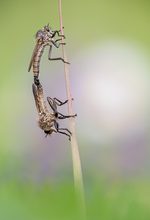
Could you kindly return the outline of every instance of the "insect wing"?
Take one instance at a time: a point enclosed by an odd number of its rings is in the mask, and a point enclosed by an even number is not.
[[[38,40],[34,48],[31,59],[29,64],[28,71],[29,72],[30,72],[33,62],[33,60],[38,50],[38,45],[39,47]]]
[[[36,106],[38,113],[42,112],[40,110],[40,102],[38,92],[36,87],[35,84],[32,84],[32,89],[35,101]]]
[[[55,102],[54,99],[50,98],[52,97],[47,97],[47,100],[50,106],[54,112],[57,112],[57,107]]]

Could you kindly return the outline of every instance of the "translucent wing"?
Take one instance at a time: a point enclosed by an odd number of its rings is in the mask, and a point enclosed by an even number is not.
[[[36,106],[38,113],[42,112],[41,111],[40,104],[40,96],[39,98],[37,88],[34,83],[33,85],[32,83],[32,89],[33,93]]]
[[[50,97],[47,97],[47,100],[50,106],[54,112],[57,112],[57,106],[55,100]]]
[[[38,50],[38,45],[39,47],[38,41],[37,41],[33,51],[31,59],[29,64],[28,71],[29,72],[30,72],[33,62],[34,57],[36,54]]]

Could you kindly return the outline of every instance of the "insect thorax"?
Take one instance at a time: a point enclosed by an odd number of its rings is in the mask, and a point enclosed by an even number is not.
[[[39,127],[43,130],[47,130],[45,131],[51,130],[52,126],[53,128],[55,118],[53,114],[49,113],[43,113],[39,115],[39,119],[38,121]]]
[[[43,42],[50,42],[51,40],[53,35],[52,32],[49,32],[45,30],[40,29],[42,30],[37,31],[36,35],[36,39],[38,39],[42,41]]]

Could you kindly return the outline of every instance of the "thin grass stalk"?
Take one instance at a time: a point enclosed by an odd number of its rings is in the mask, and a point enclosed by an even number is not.
[[[69,121],[69,126],[72,133],[71,141],[72,159],[73,165],[73,169],[74,181],[75,189],[82,212],[84,218],[81,219],[85,219],[85,206],[84,189],[82,173],[81,163],[79,151],[79,148],[76,135],[75,122],[75,118],[70,118]],[[70,83],[69,74],[69,65],[65,63],[64,64],[64,71],[65,81],[66,91],[68,102],[68,114],[70,115],[74,114],[72,103],[72,99]],[[59,10],[59,14],[60,26],[61,34],[64,35],[63,27],[62,10],[62,1],[60,0],[58,0]],[[62,45],[62,51],[63,59],[66,61],[68,61],[64,45]],[[63,39],[62,37],[62,41],[63,43]]]

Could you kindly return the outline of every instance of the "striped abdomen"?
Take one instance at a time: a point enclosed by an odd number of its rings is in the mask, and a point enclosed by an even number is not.
[[[33,59],[33,70],[34,76],[38,76],[37,77],[39,76],[39,72],[40,64],[41,57],[44,51],[44,49],[46,45],[40,45],[38,46]]]

